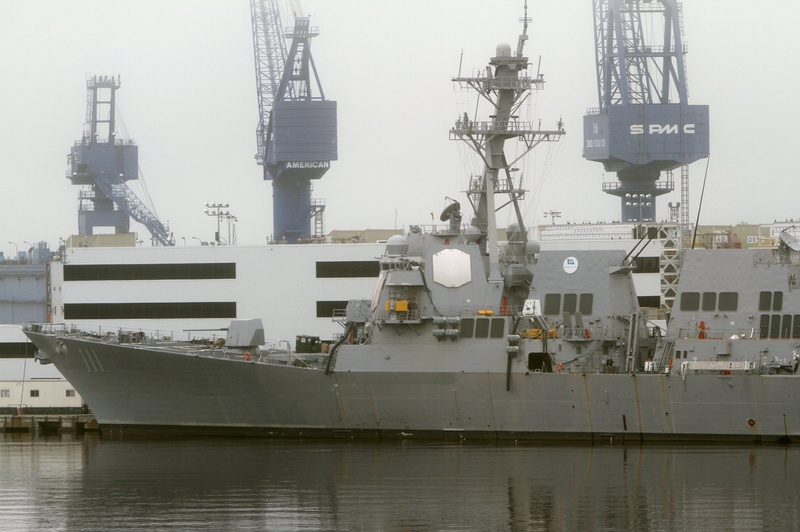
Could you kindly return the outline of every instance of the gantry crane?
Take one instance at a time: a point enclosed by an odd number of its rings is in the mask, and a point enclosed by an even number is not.
[[[599,107],[588,111],[584,119],[584,142],[583,155],[586,159],[603,163],[606,171],[616,172],[619,181],[603,183],[603,191],[621,198],[621,222],[656,222],[655,197],[675,189],[672,180],[659,181],[660,173],[707,157],[709,153],[709,114],[707,105],[689,105],[684,58],[683,30],[680,6],[677,0],[593,0],[598,99]]]
[[[76,185],[89,185],[88,189],[81,191],[79,201],[79,235],[92,235],[95,227],[114,227],[116,234],[129,232],[130,217],[143,224],[151,234],[153,245],[174,246],[175,240],[167,224],[161,222],[153,211],[145,205],[128,186],[126,181],[138,178],[138,147],[133,141],[118,138],[116,131],[116,92],[120,86],[120,77],[108,76],[92,76],[87,81],[87,110],[85,127],[82,139],[74,144],[69,155],[67,177]]]
[[[311,180],[322,178],[338,155],[337,139],[336,102],[325,99],[310,49],[310,40],[319,33],[312,27],[308,16],[295,16],[293,29],[284,31],[277,0],[251,0],[251,8],[259,113],[256,160],[264,169],[264,179],[273,182],[273,235],[275,240],[296,243],[312,237],[322,237],[324,202],[311,199]],[[292,37],[291,45],[287,49],[285,37]],[[315,220],[313,234],[311,227],[311,218]]]

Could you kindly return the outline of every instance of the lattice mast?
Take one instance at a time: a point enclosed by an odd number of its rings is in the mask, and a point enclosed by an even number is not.
[[[321,218],[325,203],[311,200],[311,180],[321,178],[330,167],[330,163],[338,158],[336,112],[336,101],[326,100],[310,50],[310,39],[318,35],[318,31],[310,25],[310,18],[306,16],[295,16],[294,27],[288,31],[283,29],[277,0],[251,0],[251,9],[259,114],[259,123],[257,129],[257,162],[264,167],[264,179],[273,181],[273,233],[275,240],[295,243],[316,235],[322,224]],[[286,46],[286,37],[292,38],[290,47]],[[313,217],[315,230],[312,235],[311,222]]]
[[[518,115],[519,108],[532,90],[541,90],[544,85],[543,75],[532,77],[527,75],[528,58],[522,54],[527,38],[528,17],[526,3],[523,30],[518,39],[517,48],[513,54],[510,45],[503,43],[497,46],[496,56],[491,58],[485,72],[475,77],[457,77],[452,80],[474,90],[493,107],[488,121],[472,121],[466,114],[458,119],[450,132],[450,140],[462,140],[482,158],[484,165],[483,175],[471,182],[468,197],[475,212],[472,224],[480,230],[482,237],[480,243],[489,247],[484,250],[488,257],[488,275],[490,280],[500,279],[499,251],[497,241],[495,194],[506,194],[515,210],[518,227],[513,239],[524,247],[528,236],[518,202],[524,197],[524,191],[513,175],[513,166],[531,150],[543,142],[557,142],[565,133],[561,121],[551,130],[542,130],[528,122],[519,120]],[[505,140],[513,138],[523,141],[525,148],[514,160],[508,161],[504,152]]]

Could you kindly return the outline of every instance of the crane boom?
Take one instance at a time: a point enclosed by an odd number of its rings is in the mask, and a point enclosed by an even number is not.
[[[153,242],[165,246],[175,246],[175,239],[167,224],[159,220],[156,214],[149,209],[141,199],[134,193],[123,179],[117,176],[102,173],[95,176],[95,182],[105,195],[111,199],[127,214],[146,227],[151,234]]]
[[[252,22],[259,116],[259,122],[257,128],[257,150],[256,158],[259,165],[264,165],[268,143],[268,133],[271,114],[276,96],[279,92],[281,81],[286,70],[287,50],[284,32],[279,11],[277,0],[251,0],[251,18]],[[288,87],[289,92],[293,91],[293,87]]]

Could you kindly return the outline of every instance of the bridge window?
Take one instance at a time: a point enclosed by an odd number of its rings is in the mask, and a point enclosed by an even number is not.
[[[716,308],[716,292],[704,292],[702,296],[702,311],[714,311]]]
[[[564,294],[563,299],[563,312],[574,313],[577,309],[577,294],[567,293],[569,294]]]
[[[584,315],[591,315],[593,308],[593,294],[590,293],[580,294],[579,312]]]
[[[782,306],[783,292],[774,292],[773,297],[773,311],[780,311],[782,310]]]
[[[759,311],[782,311],[782,305],[783,293],[779,291],[774,292],[762,291],[759,296]]]
[[[718,309],[721,311],[736,311],[738,307],[738,292],[720,292],[719,296],[718,305]]]
[[[699,310],[700,298],[700,292],[687,292],[681,294],[680,303],[680,310],[689,311],[694,311]]]
[[[767,311],[771,310],[772,306],[772,292],[762,291],[759,295],[759,311]]]
[[[473,336],[474,328],[474,319],[470,318],[465,318],[461,320],[460,333],[460,338],[470,338]]]
[[[490,318],[476,318],[475,337],[478,338],[487,338],[489,333]]]
[[[769,338],[770,315],[766,314],[762,314],[760,320],[760,325],[759,329],[760,333],[760,338],[762,339]]]
[[[490,338],[503,338],[505,330],[505,318],[495,318],[491,320],[491,325]]]
[[[784,315],[782,319],[781,338],[792,338],[792,315]]]
[[[735,311],[738,307],[738,292],[721,292],[718,294],[715,292],[703,292],[702,294],[697,292],[684,292],[680,298],[680,309],[686,311],[695,311],[700,310],[712,312],[716,310],[723,311]],[[770,306],[772,300],[771,293],[765,291],[763,294],[770,294]]]
[[[560,294],[546,294],[544,300],[544,306],[543,313],[546,315],[556,315],[560,314],[561,296]]]
[[[781,328],[780,326],[781,322],[781,316],[776,314],[771,316],[770,329],[770,338],[780,338]]]

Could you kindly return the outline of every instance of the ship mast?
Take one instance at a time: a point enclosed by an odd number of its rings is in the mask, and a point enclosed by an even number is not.
[[[516,52],[512,54],[511,45],[504,43],[498,44],[495,56],[491,58],[485,72],[475,77],[457,77],[452,80],[474,90],[494,108],[489,121],[471,121],[466,114],[458,119],[450,132],[450,139],[463,141],[481,157],[484,163],[483,175],[471,181],[468,194],[475,213],[472,224],[480,230],[482,236],[481,243],[484,254],[488,256],[487,276],[490,281],[501,281],[494,194],[507,194],[516,211],[521,238],[527,239],[527,234],[519,207],[518,201],[524,197],[524,190],[515,184],[512,174],[512,166],[541,142],[557,142],[565,132],[560,121],[555,130],[539,130],[540,124],[535,127],[529,122],[518,120],[518,110],[531,90],[541,90],[544,84],[543,75],[539,74],[534,78],[527,76],[528,58],[522,54],[527,37],[528,21],[526,1],[523,21],[523,30],[519,37]],[[505,140],[515,137],[522,141],[526,148],[515,160],[508,162],[504,152]]]

